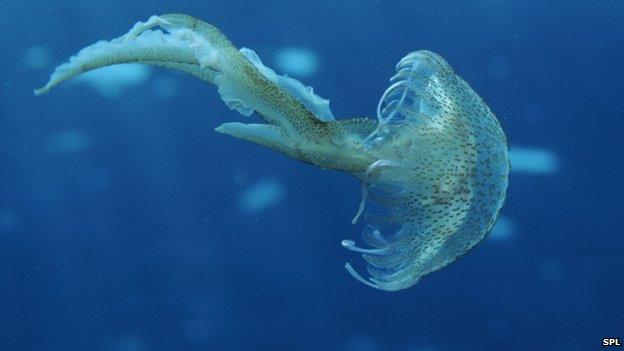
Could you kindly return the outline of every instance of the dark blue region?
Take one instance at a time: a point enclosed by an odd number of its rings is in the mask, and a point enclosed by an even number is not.
[[[183,350],[313,350],[378,351],[514,350],[599,350],[604,337],[624,338],[623,171],[624,4],[617,0],[587,1],[262,1],[71,1],[1,1],[0,130],[0,350],[97,350],[112,351]],[[213,132],[213,128],[226,121],[254,121],[224,107],[214,88],[190,77],[155,69],[145,83],[127,88],[116,98],[107,97],[81,83],[68,84],[39,99],[31,94],[57,65],[86,44],[124,34],[136,22],[163,12],[186,12],[218,26],[236,45],[254,48],[266,64],[275,68],[274,53],[282,47],[303,47],[318,54],[319,72],[302,80],[331,101],[334,114],[339,117],[372,116],[398,60],[411,50],[428,49],[442,54],[498,114],[511,145],[549,150],[559,158],[559,171],[549,174],[512,173],[503,215],[515,226],[508,240],[489,238],[462,259],[407,290],[391,293],[369,289],[349,277],[342,265],[348,260],[361,268],[361,259],[339,246],[342,238],[358,239],[363,225],[349,224],[360,200],[359,183],[349,175],[314,168],[268,150]],[[241,196],[255,184],[268,179],[282,189],[281,200],[261,211],[242,211]],[[47,49],[49,61],[34,65],[27,59],[35,46]],[[158,85],[172,84],[176,93],[168,97],[159,92]]]

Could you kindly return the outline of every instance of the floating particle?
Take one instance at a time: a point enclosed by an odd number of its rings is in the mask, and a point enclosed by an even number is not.
[[[254,214],[267,209],[276,205],[284,198],[285,192],[284,188],[280,182],[274,179],[265,179],[251,185],[244,190],[240,197],[239,203],[242,211],[248,214]]]
[[[297,47],[286,47],[277,51],[275,55],[275,61],[278,71],[295,77],[308,77],[314,74],[318,71],[319,61],[317,54],[309,49]]]
[[[502,216],[497,221],[489,236],[490,239],[498,241],[506,241],[514,237],[515,231],[515,223],[510,218]]]
[[[509,155],[512,173],[521,173],[544,174],[546,175],[558,172],[560,168],[560,158],[553,152],[545,149],[534,147],[516,147],[512,146],[509,151]]]

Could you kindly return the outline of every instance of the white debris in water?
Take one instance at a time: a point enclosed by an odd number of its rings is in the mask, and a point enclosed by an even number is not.
[[[73,130],[68,130],[55,133],[50,136],[47,141],[47,150],[53,154],[62,154],[79,153],[89,148],[93,142],[90,133],[84,130],[75,129]]]
[[[99,92],[105,97],[114,98],[119,96],[123,90],[129,87],[143,84],[150,76],[151,70],[148,66],[139,64],[121,64],[100,68],[86,73],[78,77],[77,81],[81,82],[89,86]]]
[[[277,51],[274,58],[276,67],[278,72],[297,77],[308,77],[314,74],[318,71],[319,61],[317,54],[310,50],[305,48],[295,47],[285,47]]]
[[[51,61],[51,55],[48,49],[43,46],[37,45],[26,49],[22,56],[22,64],[26,67],[32,69],[41,69],[45,68],[49,66]]]
[[[19,225],[20,220],[19,216],[17,212],[11,209],[7,208],[0,208],[0,233],[11,232],[16,231]]]
[[[498,219],[491,232],[488,238],[498,241],[506,241],[514,237],[515,231],[515,223],[508,217],[503,216]]]
[[[509,155],[511,166],[511,173],[552,174],[556,173],[560,168],[560,159],[554,152],[544,149],[532,147],[516,147],[512,146],[509,151]]]
[[[285,192],[283,185],[275,179],[269,179],[261,180],[247,187],[240,196],[239,200],[240,210],[248,214],[254,214],[267,209],[276,205],[284,198]]]

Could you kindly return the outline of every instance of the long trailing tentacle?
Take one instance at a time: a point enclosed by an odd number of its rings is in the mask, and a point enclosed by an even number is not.
[[[278,75],[268,68],[264,66],[252,50],[244,49],[239,50],[214,26],[187,15],[177,14],[168,14],[160,16],[153,16],[146,22],[139,22],[126,34],[110,41],[101,41],[82,50],[67,62],[56,69],[45,86],[34,91],[36,95],[43,95],[61,83],[88,71],[107,66],[125,63],[139,63],[159,66],[179,70],[216,85],[223,100],[231,108],[247,116],[255,111],[268,123],[282,127],[287,135],[297,135],[305,131],[312,131],[318,134],[326,133],[327,126],[325,121],[333,119],[327,100],[322,99],[313,93],[312,89],[291,78]]]
[[[166,20],[166,16],[153,16],[146,22],[139,22],[126,34],[110,41],[100,41],[83,49],[66,63],[57,67],[45,86],[35,90],[35,95],[44,95],[60,84],[79,75],[98,68],[119,64],[130,63],[141,63],[179,70],[214,84],[215,68],[205,65],[201,65],[192,46],[181,44],[181,37],[173,35],[167,35],[163,32],[148,30],[157,26],[165,28],[171,28],[172,23]]]

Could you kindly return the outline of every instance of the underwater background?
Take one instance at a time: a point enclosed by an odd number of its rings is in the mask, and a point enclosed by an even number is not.
[[[23,1],[1,1],[0,114],[0,350],[93,350],[116,351],[189,350],[330,350],[363,351],[531,350],[599,350],[604,337],[624,337],[623,180],[624,146],[624,2],[617,0],[585,1],[233,1]],[[370,289],[351,278],[342,265],[360,259],[340,246],[341,239],[358,238],[363,226],[350,223],[360,201],[360,183],[349,175],[315,168],[269,150],[214,132],[213,128],[227,121],[258,121],[256,115],[246,118],[224,106],[213,87],[191,77],[157,68],[124,66],[89,75],[36,99],[31,91],[45,82],[54,68],[87,44],[123,35],[135,22],[166,12],[185,12],[219,27],[236,46],[253,48],[269,67],[297,78],[331,101],[333,113],[339,117],[375,116],[375,109],[398,60],[410,51],[425,49],[440,53],[482,97],[499,117],[510,143],[512,168],[506,203],[493,233],[466,256],[409,289],[391,293]]]

